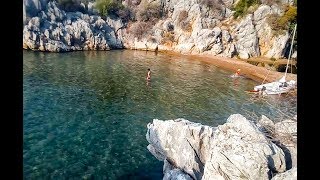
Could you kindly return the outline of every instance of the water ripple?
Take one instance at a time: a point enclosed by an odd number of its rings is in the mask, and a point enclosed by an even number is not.
[[[147,143],[145,138],[146,126],[153,118],[164,119],[173,119],[182,117],[193,121],[215,126],[224,123],[229,114],[240,113],[250,118],[264,114],[274,119],[278,118],[281,112],[296,113],[296,99],[287,97],[269,98],[256,98],[244,92],[253,88],[257,83],[249,79],[230,79],[230,72],[218,68],[212,65],[176,56],[137,51],[115,51],[56,53],[45,53],[24,51],[23,70],[23,139],[23,172],[25,179],[93,179],[162,179],[162,163],[155,159],[146,149]],[[145,82],[147,68],[151,68],[152,82]]]

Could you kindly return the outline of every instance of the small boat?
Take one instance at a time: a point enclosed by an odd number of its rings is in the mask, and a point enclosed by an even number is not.
[[[286,93],[296,88],[296,83],[294,80],[288,81],[285,80],[285,76],[284,76],[278,81],[277,81],[260,85],[254,87],[254,91],[257,92],[262,92],[268,95],[281,94]]]
[[[278,94],[288,93],[290,91],[295,89],[296,87],[296,83],[294,80],[286,81],[286,77],[288,69],[289,62],[293,44],[294,36],[295,38],[296,26],[298,25],[295,25],[291,46],[290,50],[289,55],[286,66],[285,74],[280,80],[273,82],[259,85],[254,87],[254,91],[259,92],[260,92],[263,94],[271,95]]]

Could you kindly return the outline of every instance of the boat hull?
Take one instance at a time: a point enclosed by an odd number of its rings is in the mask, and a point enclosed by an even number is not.
[[[296,88],[296,84],[295,81],[284,82],[276,81],[277,82],[273,82],[260,85],[254,87],[255,92],[256,91],[263,92],[265,94],[271,95],[275,95],[280,94],[287,93],[292,90]]]

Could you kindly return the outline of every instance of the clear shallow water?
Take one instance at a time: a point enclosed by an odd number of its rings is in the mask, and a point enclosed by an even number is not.
[[[24,131],[23,156],[24,175],[25,179],[36,178],[79,179],[83,178],[110,179],[162,179],[162,163],[155,159],[148,151],[146,147],[148,143],[145,138],[147,124],[155,118],[164,120],[168,119],[185,118],[192,121],[214,126],[224,123],[231,114],[238,113],[245,115],[249,119],[264,114],[271,118],[279,118],[282,112],[295,114],[296,110],[296,99],[286,97],[256,98],[244,91],[251,90],[259,83],[246,78],[233,79],[228,76],[233,72],[226,71],[206,63],[189,59],[185,57],[140,51],[118,51],[73,52],[69,53],[47,53],[24,51],[23,66],[23,127]],[[147,68],[151,68],[151,81],[148,85],[146,79]]]

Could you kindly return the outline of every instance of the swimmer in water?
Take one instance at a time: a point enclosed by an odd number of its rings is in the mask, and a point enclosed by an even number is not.
[[[236,73],[235,74],[236,76],[240,76],[240,69],[237,69]]]
[[[151,80],[151,72],[149,67],[147,74],[147,78],[146,78],[148,81]]]

